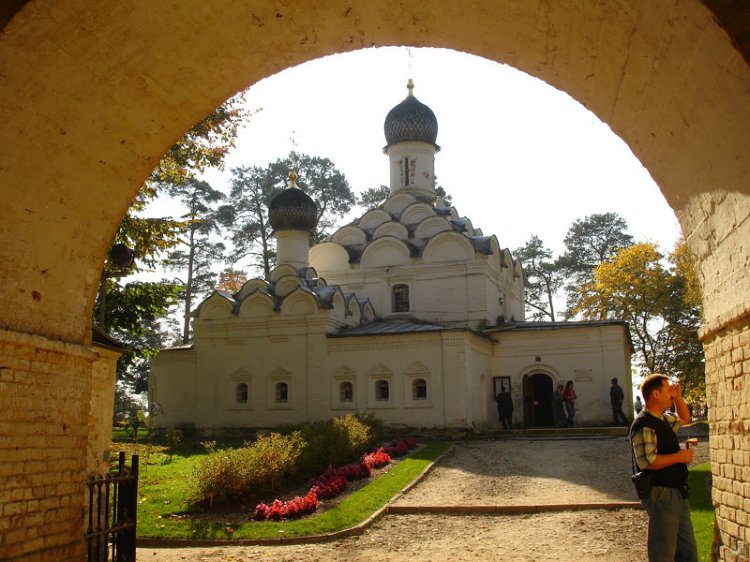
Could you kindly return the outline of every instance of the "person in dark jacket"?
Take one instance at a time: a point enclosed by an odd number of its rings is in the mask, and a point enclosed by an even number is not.
[[[610,400],[612,408],[613,420],[613,425],[618,425],[622,419],[622,425],[629,425],[629,421],[623,412],[622,407],[624,400],[624,393],[622,389],[618,384],[618,380],[616,377],[611,379],[610,396]]]
[[[640,500],[649,517],[647,546],[649,562],[661,562],[678,560],[688,562],[697,562],[697,548],[690,516],[690,508],[687,496],[688,465],[693,459],[692,449],[681,449],[676,435],[681,423],[689,423],[689,412],[678,383],[671,384],[665,375],[653,374],[646,377],[640,388],[645,401],[645,407],[631,425],[630,438],[636,463],[640,471],[647,471],[651,476],[651,488],[649,496]],[[669,412],[670,407],[674,407],[676,414]]]
[[[512,417],[514,409],[514,406],[511,394],[509,389],[503,386],[501,392],[496,396],[499,418],[503,426],[503,429],[512,429]]]

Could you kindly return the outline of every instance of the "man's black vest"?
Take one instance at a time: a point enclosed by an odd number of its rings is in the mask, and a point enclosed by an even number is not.
[[[630,429],[630,437],[631,443],[635,432],[646,426],[655,432],[657,440],[657,454],[670,454],[677,453],[680,449],[679,441],[675,432],[665,421],[650,414],[644,409],[636,417]],[[658,486],[676,488],[682,488],[687,485],[688,471],[686,463],[677,463],[660,470],[648,470],[652,475],[651,486]]]

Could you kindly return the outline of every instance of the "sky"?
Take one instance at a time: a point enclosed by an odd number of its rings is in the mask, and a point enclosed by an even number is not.
[[[235,166],[264,166],[294,150],[311,155],[327,157],[344,173],[355,193],[390,182],[388,160],[381,150],[385,144],[383,124],[387,112],[406,97],[408,77],[415,81],[414,95],[436,113],[439,129],[437,141],[442,150],[436,155],[435,170],[437,181],[453,198],[452,205],[486,235],[496,234],[501,246],[514,250],[536,234],[557,255],[563,251],[563,239],[573,221],[594,213],[616,212],[625,218],[636,241],[655,241],[663,251],[670,251],[679,235],[678,221],[649,174],[621,139],[594,115],[567,94],[512,67],[456,51],[397,47],[368,49],[318,59],[281,72],[253,85],[245,94],[246,106],[253,114],[238,135],[235,149],[227,156],[225,172],[209,171],[204,178],[215,187],[228,192],[229,170]],[[358,207],[346,221],[363,213]]]

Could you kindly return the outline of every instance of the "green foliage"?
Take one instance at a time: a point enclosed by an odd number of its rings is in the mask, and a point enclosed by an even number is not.
[[[628,321],[631,335],[635,348],[635,357],[643,373],[660,372],[677,375],[692,399],[705,401],[705,361],[702,347],[698,339],[698,329],[700,322],[700,308],[688,304],[688,282],[681,271],[685,264],[669,269],[663,264],[663,257],[653,243],[639,243],[616,252],[611,261],[602,263],[595,269],[592,281],[582,286],[580,298],[574,310],[589,319],[619,318]]]
[[[435,188],[436,195],[443,200],[443,202],[446,206],[450,207],[452,203],[452,196],[446,192],[444,188],[440,185],[436,185]]]
[[[369,426],[354,415],[350,414],[344,417],[338,417],[328,420],[323,420],[303,425],[300,429],[307,444],[300,458],[300,470],[305,474],[314,474],[323,471],[328,465],[339,466],[346,464],[355,460],[368,450],[373,443],[373,437]]]
[[[176,428],[169,428],[165,433],[165,439],[167,447],[168,461],[171,462],[172,458],[181,442],[184,436],[184,432]]]
[[[204,171],[208,167],[221,167],[228,152],[232,148],[241,122],[248,116],[241,106],[244,97],[240,94],[226,101],[188,130],[185,134],[164,156],[151,176],[151,183],[181,184],[195,177],[196,173]]]
[[[298,174],[297,185],[314,200],[318,209],[318,224],[314,239],[322,240],[337,221],[350,210],[356,199],[345,177],[328,158],[292,153],[288,158],[275,161],[264,168],[256,167],[240,167],[232,169],[231,189],[228,204],[219,208],[219,220],[231,233],[235,251],[231,261],[235,263],[247,257],[255,258],[257,267],[261,268],[266,279],[275,263],[276,252],[273,233],[268,220],[268,207],[272,199],[286,187],[290,170],[295,169]]]
[[[600,214],[593,214],[581,219],[576,220],[567,232],[564,242],[566,249],[563,255],[558,258],[557,264],[566,279],[566,286],[568,310],[567,315],[573,316],[572,310],[578,299],[580,286],[591,281],[595,268],[612,257],[618,250],[631,246],[634,242],[632,237],[627,232],[627,222],[617,214],[612,212]]]
[[[523,247],[516,249],[514,253],[515,257],[521,261],[523,269],[526,293],[526,306],[531,309],[533,319],[555,321],[555,295],[564,283],[561,270],[557,262],[553,259],[551,250],[546,248],[539,237],[534,235]]]
[[[273,433],[236,449],[219,449],[209,446],[207,455],[194,470],[195,492],[195,502],[208,502],[210,506],[219,503],[225,503],[233,499],[251,496],[261,496],[275,491],[281,482],[297,471],[297,462],[305,443],[300,432],[295,432],[290,435],[284,435]]]
[[[709,462],[689,468],[690,512],[698,548],[698,558],[700,562],[711,562],[711,546],[713,538],[713,529],[715,518],[715,512],[712,501],[710,487],[707,483],[711,473]]]
[[[109,279],[107,292],[105,328],[115,338],[126,346],[126,350],[119,359],[117,365],[117,381],[127,391],[138,394],[146,391],[150,369],[150,360],[164,344],[165,335],[159,325],[159,319],[168,313],[170,307],[176,303],[180,288],[173,283],[133,282],[122,285]],[[121,400],[116,401],[116,413],[128,407],[128,400],[126,396],[121,396]]]
[[[376,188],[369,188],[359,194],[356,201],[356,204],[367,209],[373,209],[378,207],[383,201],[389,197],[390,193],[389,186],[381,185]]]
[[[167,262],[169,267],[182,273],[182,290],[179,295],[183,303],[183,328],[182,343],[188,343],[190,338],[190,327],[189,316],[195,296],[207,294],[215,285],[216,275],[212,270],[212,266],[223,257],[224,243],[211,241],[211,235],[220,232],[214,206],[226,197],[223,193],[212,188],[207,182],[190,179],[181,184],[174,184],[169,186],[170,195],[179,199],[187,211],[181,218],[185,220],[184,238],[180,240],[181,247],[171,252]]]

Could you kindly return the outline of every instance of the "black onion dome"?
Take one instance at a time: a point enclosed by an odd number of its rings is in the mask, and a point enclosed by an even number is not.
[[[426,142],[434,145],[439,150],[436,141],[438,130],[438,124],[434,113],[430,108],[416,99],[412,93],[413,83],[409,80],[409,95],[399,104],[390,110],[386,117],[384,124],[384,131],[387,143],[387,147],[398,142],[415,141]]]
[[[298,187],[291,187],[284,190],[271,201],[268,211],[270,224],[275,231],[292,230],[303,230],[312,232],[316,227],[318,220],[317,207],[314,201]]]

